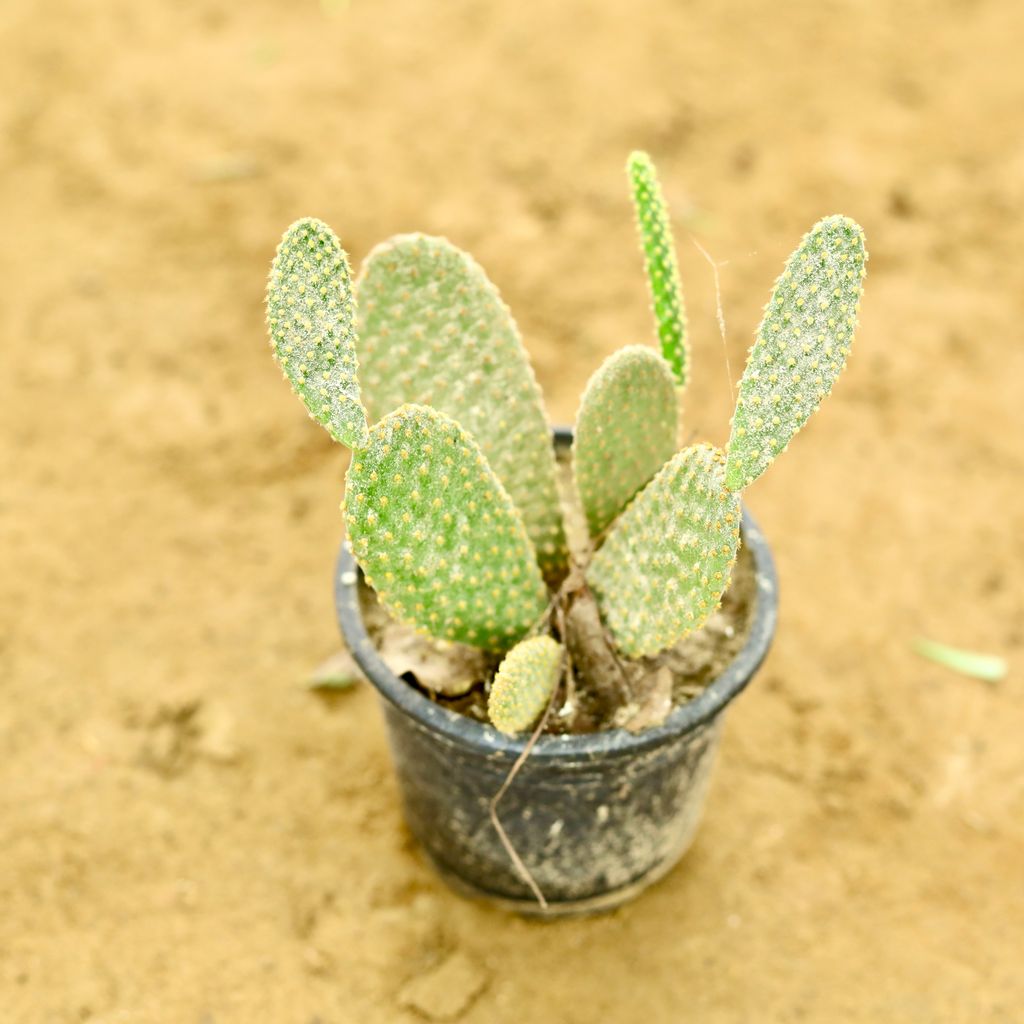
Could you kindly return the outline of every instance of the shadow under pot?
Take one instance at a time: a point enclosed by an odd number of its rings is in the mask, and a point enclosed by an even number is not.
[[[361,574],[348,547],[343,543],[335,574],[335,602],[342,635],[362,670],[379,692],[408,825],[444,879],[456,890],[529,915],[552,916],[609,909],[625,902],[666,874],[689,848],[701,817],[726,708],[749,682],[767,654],[776,627],[778,595],[776,574],[769,546],[745,509],[740,534],[753,564],[755,593],[746,641],[733,659],[699,694],[672,710],[663,724],[635,733],[620,729],[573,735],[541,735],[497,807],[501,822],[511,844],[546,900],[542,907],[512,861],[490,819],[490,804],[527,744],[527,737],[510,737],[485,724],[439,705],[389,670],[368,635],[360,604]],[[555,430],[555,447],[565,448],[572,442],[569,430]]]

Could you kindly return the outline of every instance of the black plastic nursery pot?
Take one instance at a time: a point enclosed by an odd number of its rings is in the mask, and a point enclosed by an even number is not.
[[[631,898],[672,869],[690,845],[701,817],[726,709],[754,675],[767,653],[776,629],[778,597],[777,579],[769,547],[750,515],[743,511],[742,541],[754,558],[756,598],[747,642],[725,669],[696,698],[674,709],[662,725],[634,734],[620,729],[580,735],[541,735],[496,808],[507,837],[547,902],[543,908],[509,855],[490,818],[490,805],[528,741],[527,737],[507,737],[490,726],[436,704],[389,670],[367,634],[359,603],[360,573],[347,545],[342,545],[335,578],[336,609],[342,633],[358,664],[380,694],[408,825],[444,879],[458,891],[528,914],[551,916],[609,909]],[[569,445],[572,433],[556,429],[555,446]]]

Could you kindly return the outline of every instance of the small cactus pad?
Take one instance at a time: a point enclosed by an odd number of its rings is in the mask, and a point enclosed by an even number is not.
[[[855,331],[867,256],[863,231],[854,221],[840,215],[818,221],[789,259],[766,308],[742,378],[727,451],[726,484],[733,491],[751,484],[784,449],[826,396],[844,366]]]
[[[627,346],[610,356],[591,378],[582,398],[574,432],[573,465],[576,484],[591,535],[597,537],[637,493],[673,455],[677,448],[678,405],[673,375],[666,361],[649,347]]]
[[[368,447],[354,455],[348,471],[345,510],[352,549],[370,584],[392,616],[438,638],[458,641],[489,650],[506,651],[529,630],[545,612],[549,598],[521,518],[475,442],[457,423],[433,408],[409,405],[394,411],[371,428]]]
[[[672,371],[679,387],[685,386],[688,374],[687,323],[673,237],[667,208],[653,163],[647,153],[635,151],[628,157],[627,168],[638,227],[641,238],[647,276],[662,354]]]
[[[314,419],[321,423],[336,440],[354,449],[362,448],[368,440],[366,413],[360,401],[354,329],[355,309],[347,257],[332,229],[319,220],[308,218],[297,221],[286,230],[273,262],[267,289],[267,321],[274,353],[291,384]]]
[[[451,416],[474,437],[521,514],[545,575],[555,580],[562,572],[567,559],[565,535],[556,487],[553,449],[538,386],[511,314],[480,266],[468,255],[444,239],[415,234],[398,236],[376,247],[368,256],[358,277],[361,375],[371,413],[377,418],[406,402],[429,405]]]
[[[718,605],[728,583],[738,549],[741,512],[739,496],[727,490],[724,483],[725,455],[718,449],[702,443],[680,451],[642,491],[617,521],[588,569],[587,580],[596,595],[603,620],[623,655],[633,658],[653,655],[675,644],[693,630],[699,628]]]
[[[504,658],[493,681],[488,701],[488,715],[493,725],[500,731],[510,735],[527,730],[535,724],[547,706],[558,682],[561,671],[563,647],[550,636],[544,635],[522,640]]]

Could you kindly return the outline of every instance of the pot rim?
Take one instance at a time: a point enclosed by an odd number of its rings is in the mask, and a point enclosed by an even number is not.
[[[662,725],[634,733],[621,728],[585,734],[540,735],[529,756],[540,761],[555,759],[579,760],[640,754],[700,728],[716,717],[744,689],[766,657],[774,636],[778,612],[778,579],[769,545],[747,508],[742,508],[741,539],[753,555],[756,590],[754,613],[746,643],[717,677],[696,697],[673,710]],[[516,758],[524,751],[529,735],[507,736],[491,726],[436,704],[390,670],[368,636],[359,604],[360,572],[347,541],[342,542],[335,567],[334,594],[337,617],[342,635],[359,667],[386,700],[427,730],[440,733],[451,742],[480,749],[488,754]],[[571,430],[555,427],[553,434],[556,446],[571,442]]]

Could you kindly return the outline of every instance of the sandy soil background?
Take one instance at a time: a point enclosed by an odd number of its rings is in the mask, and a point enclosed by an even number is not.
[[[1024,81],[1020,60],[1024,7],[1009,0],[745,2],[562,0],[558,3],[60,0],[0,3],[0,466],[0,1016],[4,1021],[367,1024],[441,1018],[478,1022],[1019,1022],[1024,1012],[1024,498],[1024,342]],[[765,670],[731,714],[707,819],[692,854],[657,890],[614,915],[544,927],[458,900],[437,882],[403,830],[374,696],[366,687],[329,702],[306,693],[303,676],[338,645],[329,592],[344,456],[304,414],[273,366],[261,319],[266,268],[283,226],[304,213],[328,219],[358,262],[375,241],[402,229],[444,233],[478,255],[517,313],[555,421],[571,420],[584,380],[607,352],[652,336],[621,167],[631,147],[654,154],[674,207],[696,353],[688,421],[705,438],[724,441],[731,401],[710,270],[690,235],[719,260],[733,377],[782,260],[817,216],[840,210],[863,222],[872,254],[858,347],[824,413],[746,498],[775,545],[783,584],[782,630]],[[997,686],[951,675],[912,653],[917,634],[1006,655],[1012,672]]]

